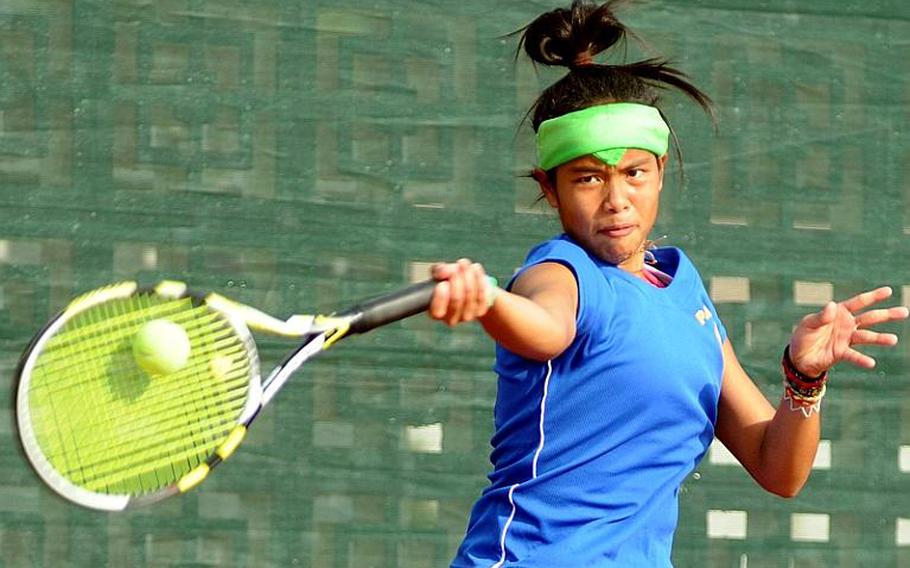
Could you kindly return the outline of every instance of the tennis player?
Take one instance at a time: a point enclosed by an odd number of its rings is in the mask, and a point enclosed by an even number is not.
[[[765,490],[784,497],[796,496],[808,478],[819,440],[819,410],[830,368],[841,361],[871,369],[876,361],[856,349],[860,345],[894,346],[899,338],[869,328],[908,317],[906,307],[867,309],[891,296],[890,288],[879,288],[827,306],[799,321],[782,356],[782,398],[774,409],[741,366],[695,267],[679,248],[652,247],[648,236],[655,222],[667,164],[671,130],[658,105],[660,88],[676,87],[708,111],[711,101],[679,71],[656,59],[625,65],[597,64],[593,58],[622,39],[628,31],[611,10],[615,2],[598,5],[575,1],[570,8],[545,12],[524,29],[521,46],[535,63],[568,66],[568,74],[542,92],[530,111],[540,160],[533,174],[546,200],[559,214],[564,233],[532,248],[519,272],[489,306],[483,267],[466,260],[434,267],[437,284],[430,316],[452,325],[477,319],[497,344],[495,369],[498,376],[490,483],[473,507],[465,537],[451,566],[595,567],[669,567],[678,511],[677,493],[716,436]]]

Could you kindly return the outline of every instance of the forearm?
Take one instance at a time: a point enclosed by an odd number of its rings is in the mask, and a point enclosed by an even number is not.
[[[574,338],[574,327],[562,322],[549,311],[537,303],[525,297],[507,292],[500,292],[490,310],[480,318],[480,322],[489,336],[506,349],[526,358],[539,361],[547,361],[561,354]]]
[[[816,455],[820,434],[820,417],[818,412],[810,412],[808,418],[800,407],[791,407],[791,401],[782,399],[772,419],[766,423],[760,451],[759,468],[753,473],[758,482],[768,491],[786,497],[796,496],[808,478]]]
[[[578,290],[574,274],[561,263],[543,262],[524,270],[510,285],[510,292],[496,289],[491,298],[491,287],[481,266],[464,259],[455,263],[435,265],[433,275],[439,281],[430,304],[429,316],[451,325],[478,320],[493,340],[514,353],[532,360],[545,361],[555,358],[565,350],[575,338],[575,322],[578,303]]]
[[[820,432],[820,418],[816,409],[804,401],[782,398],[776,409],[748,376],[740,364],[730,342],[726,341],[724,345],[725,370],[715,434],[765,490],[784,497],[792,497],[798,493],[807,480],[815,458]]]

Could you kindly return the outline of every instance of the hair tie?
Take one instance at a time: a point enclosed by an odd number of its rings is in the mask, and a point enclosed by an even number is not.
[[[584,51],[584,52],[577,54],[572,64],[573,67],[580,67],[589,66],[594,64],[593,58],[589,51]]]

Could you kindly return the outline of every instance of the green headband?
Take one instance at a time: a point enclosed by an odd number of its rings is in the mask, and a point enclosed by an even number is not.
[[[616,166],[628,148],[647,150],[660,157],[666,154],[669,146],[669,128],[656,107],[633,103],[612,103],[587,108],[544,121],[540,124],[537,135],[537,144],[540,169],[547,170],[583,156],[592,155],[612,166]]]

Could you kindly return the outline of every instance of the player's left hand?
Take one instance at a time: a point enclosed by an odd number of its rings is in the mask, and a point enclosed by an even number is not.
[[[863,368],[872,369],[876,363],[872,357],[858,351],[853,347],[861,345],[895,346],[899,340],[896,334],[872,331],[871,326],[906,319],[909,313],[907,307],[896,307],[864,310],[892,296],[891,287],[881,287],[857,295],[840,303],[830,302],[820,311],[806,316],[799,323],[790,340],[790,359],[798,371],[810,377],[817,377],[842,360]]]

